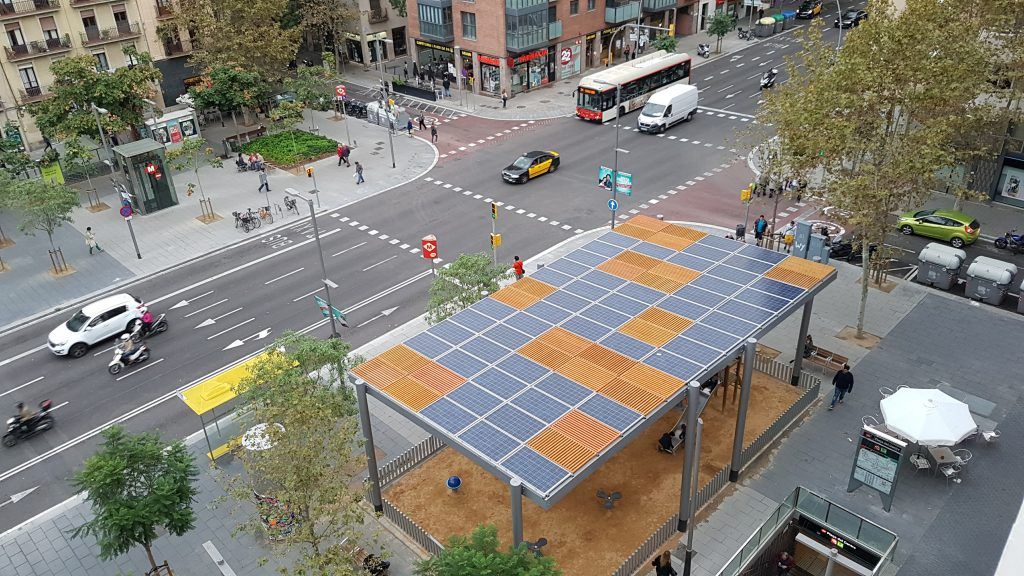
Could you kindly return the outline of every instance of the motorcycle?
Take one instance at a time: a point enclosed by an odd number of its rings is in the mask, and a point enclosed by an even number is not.
[[[164,314],[160,314],[151,324],[148,330],[143,330],[143,323],[140,318],[135,321],[133,329],[129,336],[134,342],[139,343],[144,339],[166,331],[169,327]]]
[[[853,236],[850,240],[845,240],[840,236],[832,240],[829,252],[829,258],[835,260],[845,260],[851,263],[856,263],[861,261],[863,256],[862,246],[860,240]],[[878,245],[872,242],[869,246],[869,259],[877,251]]]
[[[52,428],[54,424],[54,419],[49,413],[52,408],[52,402],[49,400],[45,400],[39,403],[40,411],[38,413],[23,424],[18,416],[11,417],[7,421],[7,430],[2,439],[2,444],[6,447],[12,447],[20,440],[29,438]]]
[[[760,89],[763,90],[772,88],[775,84],[776,77],[778,73],[777,69],[773,68],[763,74],[760,81]]]
[[[698,44],[697,51],[700,56],[704,58],[710,58],[710,45],[701,43],[702,44]]]
[[[1024,251],[1024,235],[1016,234],[1017,230],[1013,228],[1010,232],[1006,232],[1003,237],[999,237],[994,240],[995,247],[999,249],[1010,249],[1014,254],[1018,254]]]
[[[140,344],[129,352],[131,352],[130,356],[125,356],[124,352],[119,346],[115,347],[114,356],[108,366],[108,372],[114,376],[118,375],[125,367],[143,362],[149,359],[151,353],[145,344]]]
[[[741,40],[748,40],[753,39],[753,31],[749,31],[739,26],[737,29],[738,38]]]

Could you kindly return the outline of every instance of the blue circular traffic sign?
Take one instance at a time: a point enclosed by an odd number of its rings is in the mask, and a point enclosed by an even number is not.
[[[127,218],[133,215],[133,211],[131,206],[126,204],[121,207],[119,212],[122,217]]]
[[[616,211],[618,207],[618,202],[614,199],[609,199],[607,204],[610,210],[612,211]]]

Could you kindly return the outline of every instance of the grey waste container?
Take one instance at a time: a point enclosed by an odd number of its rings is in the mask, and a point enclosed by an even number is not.
[[[774,32],[775,22],[774,18],[768,17],[758,20],[756,27],[756,36],[761,38],[771,36]]]
[[[783,31],[785,27],[785,17],[781,14],[776,14],[772,16],[774,21],[773,28],[773,33],[778,33]]]
[[[1017,271],[1017,267],[1015,265],[979,255],[967,269],[968,280],[966,294],[969,298],[979,300],[989,304],[996,305],[1001,304]]]
[[[966,259],[966,252],[939,243],[928,243],[918,256],[919,264],[916,281],[923,284],[934,286],[943,290],[948,290],[956,283],[961,268]]]
[[[1018,313],[1024,314],[1024,297],[1018,296],[1018,305],[1017,309]],[[1024,281],[1022,281],[1021,286],[1021,292],[1024,293]]]

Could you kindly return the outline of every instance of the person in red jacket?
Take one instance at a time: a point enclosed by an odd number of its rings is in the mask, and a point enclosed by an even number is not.
[[[787,551],[783,551],[778,555],[777,562],[777,576],[789,576],[791,571],[795,564],[794,559]]]
[[[514,256],[513,270],[517,281],[523,278],[525,274],[523,262],[521,261],[519,256]]]

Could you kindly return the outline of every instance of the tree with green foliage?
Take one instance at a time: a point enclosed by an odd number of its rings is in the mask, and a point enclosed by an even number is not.
[[[313,111],[330,109],[332,94],[328,86],[329,80],[334,77],[333,65],[329,66],[325,63],[324,65],[307,66],[303,65],[298,68],[296,77],[286,79],[284,84],[287,89],[293,91],[296,95],[296,101],[306,107],[310,108],[310,120],[312,130],[316,129]]]
[[[100,137],[92,105],[106,109],[110,114],[100,115],[100,121],[106,134],[135,129],[144,122],[147,105],[145,100],[155,98],[155,85],[162,79],[162,74],[154,65],[151,56],[132,47],[123,49],[139,63],[131,67],[122,67],[113,72],[97,70],[95,57],[90,55],[72,56],[55,61],[49,66],[54,78],[50,90],[52,97],[28,105],[28,110],[34,117],[37,125],[43,133],[63,139],[71,139],[86,135],[98,141]]]
[[[64,154],[64,160],[66,165],[72,170],[77,170],[81,169],[86,175],[89,187],[88,193],[96,192],[91,179],[91,172],[96,156],[94,150],[87,146],[82,142],[81,137],[75,137],[69,139],[64,142],[65,149]]]
[[[218,66],[208,71],[202,78],[201,82],[188,90],[197,110],[216,109],[222,113],[230,111],[236,135],[236,141],[240,144],[240,131],[235,113],[255,107],[269,95],[269,86],[258,73],[248,71],[240,67]]]
[[[394,8],[400,17],[405,18],[407,17],[407,4],[406,0],[389,0],[390,5]]]
[[[355,542],[362,537],[357,530],[365,517],[359,479],[366,462],[360,451],[360,435],[354,394],[343,380],[353,360],[349,357],[350,345],[339,339],[319,339],[287,331],[252,366],[237,388],[246,426],[269,422],[277,425],[265,426],[264,450],[238,450],[246,474],[228,479],[229,491],[238,502],[252,502],[256,496],[257,511],[241,528],[273,531],[274,552],[287,559],[290,566],[279,569],[282,574],[309,576],[355,575]],[[268,517],[279,521],[268,526]]]
[[[97,452],[86,460],[83,468],[75,474],[72,483],[76,490],[84,492],[86,500],[91,504],[93,518],[72,532],[74,538],[94,537],[100,549],[100,559],[107,560],[125,554],[138,545],[143,546],[153,569],[158,569],[152,553],[152,545],[160,528],[175,536],[182,536],[194,527],[195,515],[192,506],[198,491],[194,484],[199,473],[192,455],[180,440],[167,445],[156,433],[131,434],[119,426],[112,426],[102,432],[104,440]]]
[[[669,53],[673,53],[676,51],[678,43],[676,37],[666,34],[660,34],[652,41],[652,45],[655,50],[663,50]]]
[[[4,172],[16,177],[22,177],[27,169],[35,164],[31,157],[25,152],[24,148],[19,141],[8,138],[2,138],[0,141],[0,168]]]
[[[274,133],[286,133],[292,136],[289,140],[291,144],[291,153],[294,155],[297,151],[297,145],[295,139],[296,126],[302,122],[304,111],[303,105],[297,102],[283,102],[271,111],[270,116],[272,123],[268,129]]]
[[[45,182],[39,178],[19,182],[15,185],[14,198],[14,206],[20,213],[22,218],[18,229],[28,235],[35,235],[36,231],[46,232],[52,249],[56,249],[52,236],[55,230],[66,222],[73,222],[72,212],[74,208],[81,206],[77,190],[65,184]]]
[[[427,308],[427,321],[432,324],[440,322],[471,305],[487,295],[500,289],[500,282],[512,276],[508,265],[495,265],[489,255],[482,253],[462,254],[448,266],[438,270],[437,275],[430,287]]]
[[[835,54],[834,48],[821,41],[821,30],[815,27],[805,35],[802,52],[787,63],[790,79],[767,94],[758,120],[771,124],[779,137],[777,161],[791,172],[805,178],[817,169],[824,169],[824,201],[848,215],[848,223],[861,233],[864,263],[870,262],[869,244],[883,242],[890,229],[890,214],[921,204],[935,187],[937,175],[960,161],[954,144],[961,135],[973,133],[988,115],[978,98],[987,92],[988,53],[980,39],[981,21],[966,15],[961,5],[938,0],[918,0],[908,3],[903,11],[894,10],[890,0],[873,0],[870,5],[871,19],[844,36],[845,44],[834,59],[822,58],[822,54]],[[863,266],[857,336],[862,336],[867,302],[870,266]]]
[[[200,168],[208,165],[215,168],[223,167],[223,161],[202,138],[187,138],[175,147],[167,147],[166,158],[173,169],[181,171],[192,170],[196,183],[188,182],[186,195],[190,197],[194,192],[197,185],[202,199],[206,200],[199,173]]]
[[[301,16],[301,24],[305,29],[316,31],[321,38],[329,36],[334,46],[333,60],[330,64],[330,68],[338,73],[343,54],[343,50],[346,40],[344,34],[345,28],[348,22],[358,21],[359,15],[356,5],[346,0],[300,0]],[[327,66],[326,59],[323,65]]]
[[[723,38],[735,28],[735,20],[728,14],[724,12],[715,12],[708,21],[707,30],[708,35],[716,38],[716,52],[721,53],[721,45]]]
[[[267,81],[277,81],[285,76],[289,62],[295,59],[303,30],[288,19],[290,0],[250,0],[243,2],[232,0],[177,0],[172,21],[178,28],[190,31],[193,48],[189,61],[196,68],[201,70],[212,69],[220,66],[251,70]]]
[[[18,202],[17,193],[16,182],[13,176],[6,171],[0,169],[0,214],[8,210],[16,207]],[[7,237],[0,226],[0,247],[13,244],[13,240]]]
[[[560,576],[561,572],[552,558],[534,555],[522,544],[505,552],[500,551],[496,527],[492,525],[482,525],[475,528],[469,536],[456,535],[450,538],[448,545],[440,554],[417,562],[414,573],[418,576],[477,576],[483,574],[491,576]]]

